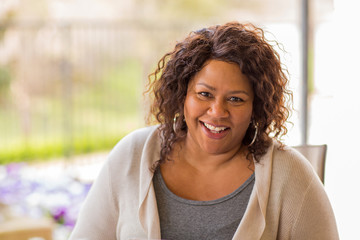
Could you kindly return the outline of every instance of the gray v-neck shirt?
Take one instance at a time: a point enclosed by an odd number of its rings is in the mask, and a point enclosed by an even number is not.
[[[199,240],[204,239],[208,240],[213,239],[219,240],[232,238],[237,228],[240,223],[246,209],[255,181],[255,174],[252,174],[240,187],[230,194],[219,199],[208,201],[197,201],[185,199],[178,196],[171,192],[167,187],[162,177],[161,173],[158,169],[155,173],[153,180],[155,190],[158,209],[160,219],[161,235],[161,239],[174,240],[180,240],[195,239]]]

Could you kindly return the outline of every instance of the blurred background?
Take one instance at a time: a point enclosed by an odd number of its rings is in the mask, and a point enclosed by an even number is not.
[[[360,80],[358,70],[360,50],[358,29],[360,4],[357,0],[317,0],[309,1],[308,53],[306,57],[308,70],[308,81],[306,101],[308,105],[306,112],[302,105],[304,97],[302,40],[303,21],[303,0],[226,0],[179,0],[175,1],[141,0],[0,0],[0,236],[6,236],[10,229],[40,231],[39,238],[60,240],[66,239],[71,231],[81,204],[109,151],[123,136],[135,129],[144,126],[149,102],[143,95],[148,75],[154,70],[158,60],[176,44],[192,31],[208,26],[232,21],[249,22],[265,29],[267,38],[281,43],[280,47],[275,46],[289,72],[290,87],[294,94],[294,111],[290,119],[289,134],[283,139],[287,145],[314,144],[328,144],[326,164],[325,187],[335,212],[341,239],[354,239],[360,220],[360,194],[356,184],[360,183],[360,164],[357,149],[359,142],[360,102],[359,98]],[[302,123],[305,115],[307,120],[307,127]]]

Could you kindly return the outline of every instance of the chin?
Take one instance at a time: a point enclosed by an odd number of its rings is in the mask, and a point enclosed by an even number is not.
[[[216,155],[223,154],[230,151],[229,149],[224,149],[223,146],[203,146],[202,148],[204,152],[205,152],[212,155]]]

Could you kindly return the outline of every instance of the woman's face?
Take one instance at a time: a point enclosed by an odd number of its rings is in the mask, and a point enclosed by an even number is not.
[[[209,60],[204,65],[201,71],[198,72],[189,83],[184,105],[184,114],[188,130],[186,138],[187,145],[193,147],[197,150],[212,154],[221,154],[239,149],[251,120],[253,105],[254,94],[250,83],[246,76],[242,74],[239,66],[235,64],[217,60]]]

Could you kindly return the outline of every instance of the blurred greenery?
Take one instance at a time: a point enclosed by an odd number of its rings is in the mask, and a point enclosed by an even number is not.
[[[125,59],[119,65],[115,65],[103,73],[98,81],[73,83],[73,92],[70,101],[65,101],[60,97],[45,95],[32,99],[31,110],[28,122],[29,126],[27,131],[21,128],[21,113],[16,111],[12,108],[0,107],[0,164],[16,161],[23,161],[44,160],[59,157],[110,149],[126,134],[141,125],[141,114],[139,104],[142,86],[142,70],[139,61],[132,59]]]
[[[6,100],[8,96],[8,94],[11,78],[9,69],[4,66],[1,66],[0,64],[0,106],[4,105]]]
[[[69,149],[66,149],[65,143],[61,141],[54,141],[46,143],[33,142],[21,144],[17,146],[16,145],[9,149],[2,149],[0,153],[0,164],[5,164],[13,162],[28,161],[37,160],[35,161],[44,160],[49,160],[53,158],[69,155]],[[126,133],[121,134],[117,134],[116,136],[99,136],[96,138],[89,138],[85,136],[73,140],[73,148],[71,153],[72,155],[88,153],[101,150],[107,150],[113,147]]]

